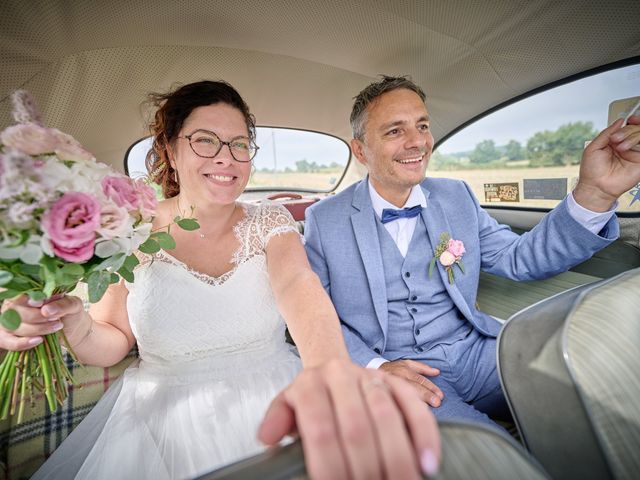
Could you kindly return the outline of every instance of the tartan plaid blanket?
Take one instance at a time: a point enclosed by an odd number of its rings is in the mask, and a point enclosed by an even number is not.
[[[54,451],[89,412],[108,388],[137,356],[137,349],[135,348],[119,364],[109,368],[80,366],[66,353],[65,361],[78,384],[70,388],[69,395],[64,405],[52,414],[43,395],[36,397],[34,408],[25,408],[25,417],[20,425],[15,423],[15,417],[0,421],[0,480],[15,480],[28,479]]]

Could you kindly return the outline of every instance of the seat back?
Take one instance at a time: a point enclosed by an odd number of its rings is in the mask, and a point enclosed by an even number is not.
[[[640,268],[598,283],[579,287],[538,303],[513,316],[504,326],[498,340],[498,363],[502,384],[519,431],[526,446],[554,478],[604,479],[609,478],[634,478],[640,470],[640,297]]]
[[[500,479],[539,480],[548,479],[547,475],[537,462],[530,457],[514,440],[506,435],[480,425],[459,422],[445,421],[440,423],[440,429],[443,453],[438,480],[493,480]],[[199,477],[199,480],[277,480],[294,479],[299,480],[307,478],[302,447],[299,441],[281,448],[271,449],[266,452]]]

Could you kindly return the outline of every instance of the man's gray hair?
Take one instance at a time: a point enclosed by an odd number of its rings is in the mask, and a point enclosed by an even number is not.
[[[367,86],[353,99],[355,99],[350,118],[350,122],[354,138],[362,140],[364,137],[364,131],[367,118],[367,111],[370,104],[383,94],[398,89],[406,89],[414,92],[425,102],[426,96],[423,90],[411,80],[409,76],[401,76],[397,77],[382,75],[382,79]]]

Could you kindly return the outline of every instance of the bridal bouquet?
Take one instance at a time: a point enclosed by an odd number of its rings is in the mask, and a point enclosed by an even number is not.
[[[18,91],[12,97],[16,124],[0,132],[0,297],[0,301],[26,294],[33,300],[47,302],[73,290],[79,282],[87,282],[89,302],[98,302],[110,284],[120,281],[121,277],[130,282],[134,280],[133,269],[139,263],[134,253],[137,249],[147,253],[176,247],[168,231],[152,231],[152,221],[157,204],[155,191],[141,179],[133,180],[98,162],[72,137],[57,130],[43,126],[31,97],[24,91]],[[26,398],[33,397],[34,389],[42,391],[52,412],[67,397],[67,382],[74,382],[64,363],[60,343],[64,342],[68,350],[74,355],[63,333],[45,335],[44,341],[33,349],[21,352],[8,352],[0,365],[0,419],[18,410],[18,422],[21,421]],[[5,329],[14,330],[20,326],[21,318],[15,310],[9,309],[0,315],[0,322]],[[189,231],[199,227],[194,219],[176,217],[175,222]]]

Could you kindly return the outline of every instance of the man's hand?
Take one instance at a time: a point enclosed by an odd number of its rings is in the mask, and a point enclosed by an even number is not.
[[[406,382],[380,371],[359,367],[346,360],[333,360],[320,367],[304,369],[287,389],[281,392],[271,404],[258,433],[258,439],[272,446],[286,435],[299,434],[302,441],[307,472],[312,479],[419,479],[424,474],[432,477],[437,475],[441,449],[437,423],[434,416]]]
[[[391,374],[405,379],[409,381],[411,385],[415,387],[423,401],[433,407],[439,407],[444,396],[443,392],[433,383],[425,378],[425,376],[433,377],[439,375],[439,370],[417,361],[409,360],[399,360],[384,363],[378,368]]]
[[[586,209],[596,212],[603,212],[610,209],[619,196],[633,187],[640,182],[640,116],[634,115],[628,119],[628,124],[623,127],[623,120],[620,119],[604,130],[585,148],[580,166],[579,181],[573,192],[576,202]]]

